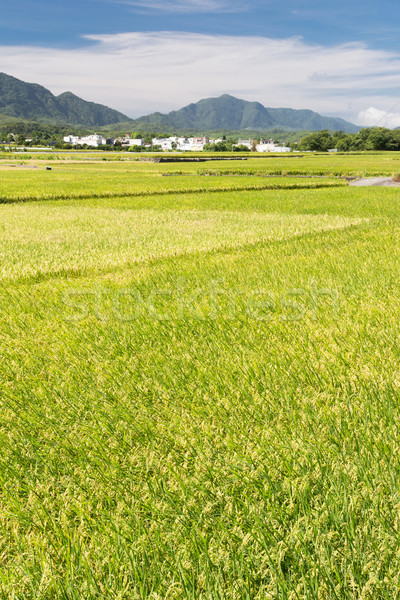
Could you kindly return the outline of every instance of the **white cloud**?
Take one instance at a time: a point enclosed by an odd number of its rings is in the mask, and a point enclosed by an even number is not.
[[[237,0],[117,0],[117,3],[123,4],[148,10],[154,10],[167,12],[184,13],[219,13],[242,12],[247,10],[245,3]]]
[[[375,126],[391,128],[400,127],[400,112],[396,112],[381,110],[372,106],[367,109],[362,111],[358,115],[358,124],[369,127],[375,127]]]
[[[267,106],[278,107],[309,108],[324,114],[333,114],[357,121],[357,115],[370,106],[377,106],[380,110],[389,109],[396,102],[400,75],[400,55],[381,50],[371,50],[359,42],[331,47],[309,45],[299,38],[275,39],[261,37],[219,36],[174,32],[134,33],[112,35],[85,36],[89,44],[77,49],[0,46],[0,70],[26,81],[37,82],[57,93],[69,90],[86,99],[106,104],[131,116],[139,116],[154,111],[167,112],[203,98],[228,93],[249,100],[256,100]]]

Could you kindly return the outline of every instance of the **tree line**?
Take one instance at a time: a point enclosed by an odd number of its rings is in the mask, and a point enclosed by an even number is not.
[[[326,130],[305,134],[298,143],[285,142],[300,151],[307,151],[324,152],[330,149],[336,149],[341,152],[368,151],[400,151],[400,129],[391,130],[383,127],[362,128],[358,133],[346,133],[342,131],[334,132]],[[92,131],[86,127],[65,125],[57,125],[32,122],[16,121],[12,123],[0,123],[0,142],[15,142],[21,145],[39,145],[61,147],[65,146],[62,140],[63,136],[72,133],[76,135],[86,135]],[[207,151],[224,152],[237,151],[241,152],[250,151],[245,147],[234,147],[238,138],[232,136],[228,140],[224,134],[221,141],[214,144],[209,144],[203,149]],[[153,137],[168,137],[172,134],[168,132],[163,133],[149,132],[136,132],[131,136],[144,138],[144,143],[151,144]],[[112,149],[118,149],[118,142]],[[31,142],[26,143],[27,138],[31,138]],[[14,135],[9,134],[11,128]],[[104,133],[107,138],[106,133],[103,128]]]
[[[332,132],[325,130],[309,134],[302,138],[298,144],[297,149],[305,151],[311,151],[324,152],[330,149],[336,149],[341,152],[358,151],[368,151],[372,150],[379,151],[400,151],[400,129],[391,130],[383,127],[363,128],[356,133]]]

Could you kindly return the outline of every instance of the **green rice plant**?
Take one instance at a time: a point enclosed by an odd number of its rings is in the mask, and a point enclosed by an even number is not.
[[[400,308],[399,200],[396,188],[348,188],[252,190],[161,194],[67,199],[69,180],[64,180],[66,199],[0,206],[2,249],[0,399],[0,514],[1,596],[5,598],[49,600],[54,598],[159,600],[374,599],[391,600],[400,594],[398,577],[400,384],[398,369]],[[125,169],[110,163],[109,182]],[[80,182],[97,169],[80,167]],[[25,194],[38,195],[21,176]]]
[[[212,252],[218,248],[228,248],[240,245],[253,245],[271,239],[281,239],[310,232],[344,228],[362,223],[362,219],[323,215],[283,215],[276,213],[239,213],[230,211],[202,210],[164,210],[138,209],[129,211],[116,208],[80,207],[65,205],[47,207],[45,211],[43,205],[20,204],[4,207],[2,214],[2,224],[3,234],[0,243],[0,279],[4,280],[60,274],[80,274],[89,270],[106,270],[148,260],[200,251]]]
[[[171,178],[162,177],[159,173],[149,174],[137,173],[133,170],[118,171],[90,170],[54,170],[50,171],[36,170],[19,170],[17,178],[14,170],[10,169],[1,173],[0,190],[0,203],[19,202],[46,199],[56,199],[106,197],[134,196],[198,192],[273,189],[293,189],[336,186],[345,185],[345,182],[334,180],[309,180],[290,178],[284,180],[280,178],[247,177],[242,179],[228,176],[216,179],[212,178],[191,176],[178,176]]]
[[[41,153],[16,154],[7,152],[0,155],[1,163],[18,165],[22,159],[38,166],[43,165],[47,160],[57,161],[57,169],[66,168],[94,169],[101,168],[123,169],[134,168],[136,172],[161,173],[167,174],[176,173],[195,173],[232,174],[274,175],[333,176],[354,176],[358,173],[364,176],[391,175],[400,161],[399,152],[377,152],[334,154],[295,153],[283,156],[272,154],[268,155],[252,154],[246,156],[241,160],[233,160],[231,155],[209,155],[205,153],[176,155],[177,163],[153,163],[148,161],[172,157],[172,155],[143,155],[131,156],[127,153],[106,153],[90,151],[89,152]],[[206,162],[195,162],[196,157]]]

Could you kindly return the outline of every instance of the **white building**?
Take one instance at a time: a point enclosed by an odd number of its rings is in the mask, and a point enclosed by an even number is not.
[[[236,143],[236,147],[241,145],[247,147],[250,151],[253,147],[254,141],[250,139],[246,140],[243,140],[239,139],[237,145]]]
[[[267,140],[269,141],[264,140],[260,140],[260,142],[256,147],[257,152],[290,152],[291,148],[283,146],[276,146],[274,140],[272,139]]]
[[[92,134],[78,139],[78,143],[79,145],[83,145],[85,144],[92,147],[97,147],[103,144],[103,137],[100,135],[96,134]]]
[[[139,138],[133,138],[133,139],[127,136],[118,140],[121,142],[121,146],[126,147],[130,147],[135,146],[142,147],[143,143],[143,139]]]
[[[284,153],[291,152],[291,148],[290,147],[280,146],[275,146],[272,152],[279,153]]]
[[[172,144],[175,143],[176,138],[175,138],[169,137],[171,138],[153,138],[152,141],[152,145],[153,147],[158,146],[159,148],[160,146],[163,151],[173,150]]]
[[[72,145],[76,145],[78,142],[78,136],[68,135],[70,136],[65,136],[63,139],[64,142]]]
[[[97,134],[93,134],[87,136],[81,137],[70,135],[63,138],[64,142],[73,145],[82,145],[86,144],[87,146],[96,147],[107,144],[107,138],[105,138],[101,135]]]
[[[188,138],[175,136],[171,136],[167,138],[153,138],[152,143],[153,147],[159,146],[164,151],[176,150],[179,151],[202,151],[205,144],[208,143],[208,138],[204,137]]]
[[[198,146],[203,146],[209,143],[209,138],[205,136],[201,136],[203,137],[199,137],[189,138],[193,140],[193,145]]]
[[[180,142],[176,149],[183,152],[190,151],[192,151],[193,147],[193,144],[189,141],[191,140],[187,140]]]
[[[260,140],[260,142],[256,147],[257,152],[270,152],[274,151],[275,145],[275,143],[273,139],[268,139],[270,140]]]

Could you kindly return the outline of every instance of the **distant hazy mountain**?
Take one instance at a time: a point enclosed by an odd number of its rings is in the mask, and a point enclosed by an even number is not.
[[[189,105],[177,111],[173,111],[167,114],[155,113],[136,119],[132,125],[142,128],[146,125],[158,124],[168,129],[186,129],[202,131],[223,129],[242,130],[269,130],[273,128],[278,128],[288,130],[302,130],[317,131],[325,129],[340,131],[341,130],[350,133],[358,131],[359,127],[342,119],[322,116],[310,110],[299,110],[284,108],[266,108],[261,103],[242,100],[226,94],[216,98],[204,99]]]
[[[49,90],[37,84],[27,83],[6,74],[0,72],[0,114],[26,120],[50,121],[57,123],[68,123],[76,125],[99,127],[114,123],[131,121],[128,117],[117,111],[100,104],[84,101],[70,92],[66,92],[58,96],[54,96]]]

